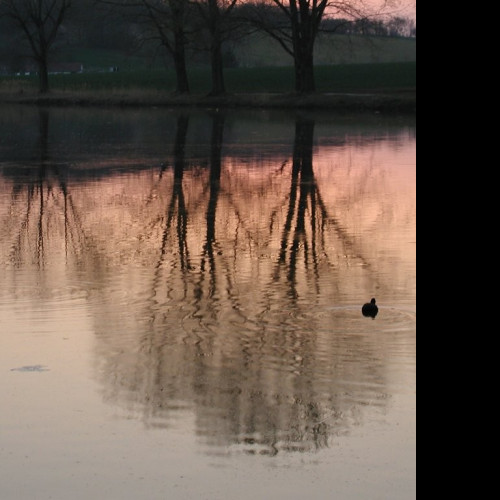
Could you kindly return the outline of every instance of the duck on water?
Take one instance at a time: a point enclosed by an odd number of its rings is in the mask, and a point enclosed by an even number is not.
[[[373,297],[369,303],[365,303],[362,307],[362,312],[363,316],[368,317],[374,318],[377,316],[378,312],[378,307],[376,304],[376,299],[374,298]]]

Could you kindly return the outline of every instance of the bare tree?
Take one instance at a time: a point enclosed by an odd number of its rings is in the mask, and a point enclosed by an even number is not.
[[[38,66],[39,86],[40,93],[47,93],[49,89],[48,67],[50,51],[56,39],[60,27],[72,3],[72,0],[0,0],[0,18],[5,17],[11,19],[23,34],[30,46],[33,58]]]
[[[369,9],[365,0],[257,0],[252,18],[253,23],[280,44],[285,51],[293,58],[295,71],[295,88],[297,93],[313,93],[316,89],[314,74],[314,46],[321,28],[322,21],[327,15],[332,18],[359,19],[364,19],[375,14],[373,9]],[[278,7],[280,14],[276,13],[272,6]],[[384,4],[393,0],[379,0]]]
[[[118,7],[127,8],[153,28],[156,37],[167,50],[173,59],[177,77],[177,91],[181,93],[189,93],[189,87],[186,64],[186,53],[189,46],[197,52],[208,50],[210,57],[210,62],[212,73],[212,82],[211,95],[220,95],[226,93],[223,69],[223,54],[222,47],[224,42],[234,37],[235,25],[231,22],[234,9],[240,0],[96,0],[101,4],[106,4],[114,8]]]
[[[184,0],[142,0],[146,7],[149,16],[160,38],[162,44],[173,58],[177,81],[177,92],[182,93],[188,93],[190,89],[187,72],[186,57],[187,35],[187,28],[189,17],[189,4]]]
[[[183,0],[97,0],[98,3],[110,6],[113,9],[118,8],[132,16],[144,27],[145,31],[144,37],[158,40],[173,60],[176,76],[176,91],[180,93],[189,93],[190,87],[187,73],[186,50],[189,42],[188,37],[189,24],[191,16],[190,11],[191,7],[190,2]]]
[[[201,22],[201,27],[207,30],[208,34],[211,67],[212,71],[212,84],[211,95],[221,95],[226,92],[224,79],[222,46],[224,41],[231,35],[232,28],[229,21],[234,8],[239,0],[197,0],[195,2]]]

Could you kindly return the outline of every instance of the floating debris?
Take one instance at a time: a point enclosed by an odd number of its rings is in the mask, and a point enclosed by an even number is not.
[[[11,369],[11,371],[28,372],[42,372],[49,371],[49,370],[46,366],[42,365],[27,365],[29,366],[24,366],[16,368]]]

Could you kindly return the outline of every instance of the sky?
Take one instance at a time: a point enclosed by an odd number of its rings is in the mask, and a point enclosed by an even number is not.
[[[376,8],[380,8],[384,3],[388,3],[390,6],[385,8],[389,11],[394,11],[396,15],[400,15],[404,17],[410,17],[416,19],[416,0],[363,0],[368,4]]]
[[[403,15],[406,17],[410,17],[416,19],[416,4],[417,4],[416,0],[396,0],[398,1],[396,2],[400,4],[396,9],[397,11],[401,10]],[[376,0],[374,1],[380,3],[381,0]]]
[[[373,9],[374,12],[380,12],[389,17],[404,17],[416,20],[416,0],[359,0],[365,8]],[[340,3],[336,0],[332,0],[333,5]],[[356,5],[356,0],[354,0],[353,5]]]

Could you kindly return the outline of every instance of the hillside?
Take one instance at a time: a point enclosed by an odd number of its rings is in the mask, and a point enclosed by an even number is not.
[[[380,37],[369,37],[338,35],[323,35],[318,38],[315,48],[315,62],[317,66],[341,64],[389,63],[398,62],[416,62],[416,39]],[[247,67],[288,66],[293,64],[292,60],[277,43],[262,35],[255,35],[233,47],[233,51],[240,66]]]
[[[344,35],[322,35],[316,43],[315,62],[317,66],[349,64],[416,62],[416,39],[400,38],[348,36]],[[122,70],[129,71],[151,69],[163,69],[169,66],[165,51],[157,50],[126,52],[93,49],[72,48],[60,51],[55,55],[58,62],[75,62],[82,63],[87,71],[105,71],[112,67],[118,67]],[[245,68],[268,67],[281,67],[292,66],[293,62],[291,58],[277,43],[262,35],[257,34],[237,43],[232,43],[226,50],[228,66]],[[193,68],[205,66],[208,58],[203,55],[189,57],[188,65]]]

